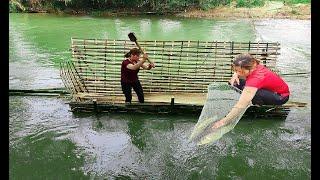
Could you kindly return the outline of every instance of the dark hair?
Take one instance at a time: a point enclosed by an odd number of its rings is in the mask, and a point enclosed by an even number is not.
[[[233,62],[233,66],[240,66],[241,68],[248,69],[248,70],[252,69],[255,64],[259,64],[261,62],[255,58],[250,54],[240,54],[236,56]]]
[[[137,48],[131,48],[133,49],[129,49],[131,50],[125,54],[125,55],[123,56],[127,58],[131,56],[131,54],[135,54],[133,55],[137,54],[140,55],[141,51]]]

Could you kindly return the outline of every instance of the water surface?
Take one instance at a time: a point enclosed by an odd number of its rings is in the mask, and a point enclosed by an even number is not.
[[[69,98],[22,96],[9,96],[9,174],[11,179],[115,179],[119,178],[144,179],[286,179],[310,179],[311,171],[311,135],[310,74],[303,76],[285,76],[284,79],[288,82],[292,95],[289,100],[309,103],[306,108],[292,108],[285,120],[242,118],[235,128],[213,145],[199,147],[187,142],[188,137],[199,116],[181,116],[108,113],[101,114],[71,113],[68,104]],[[310,72],[311,52],[310,21],[292,20],[220,20],[188,19],[168,17],[120,17],[102,18],[62,16],[43,14],[9,14],[9,88],[14,89],[30,89],[63,87],[59,74],[59,62],[70,57],[70,37],[94,38],[127,39],[128,32],[133,31],[140,40],[167,40],[238,41],[277,41],[281,43],[281,53],[277,66],[282,73]]]

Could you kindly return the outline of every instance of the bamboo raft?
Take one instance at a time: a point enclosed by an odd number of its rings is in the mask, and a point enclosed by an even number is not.
[[[176,113],[183,112],[200,113],[205,101],[207,92],[207,88],[210,83],[217,82],[227,82],[233,74],[231,66],[233,58],[237,55],[243,53],[249,53],[262,61],[260,62],[271,69],[276,72],[275,66],[280,47],[279,42],[244,42],[192,41],[139,41],[140,46],[148,53],[150,59],[155,62],[156,68],[149,71],[143,69],[139,73],[139,78],[144,90],[145,98],[145,103],[141,104],[137,102],[137,97],[133,90],[133,103],[129,105],[125,104],[120,82],[121,74],[121,64],[124,59],[124,54],[136,45],[129,40],[91,39],[87,39],[71,38],[71,50],[72,56],[71,60],[66,60],[61,63],[60,74],[66,88],[71,95],[72,99],[69,104],[72,111],[97,111],[101,112],[122,111]],[[269,114],[280,115],[287,114],[288,108],[281,106],[267,112]]]

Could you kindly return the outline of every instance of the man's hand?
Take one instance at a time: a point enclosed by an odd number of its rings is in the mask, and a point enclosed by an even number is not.
[[[220,120],[214,123],[214,126],[213,124],[212,129],[215,129],[220,127],[224,125],[225,125],[225,120],[223,119]]]
[[[142,58],[146,60],[148,59],[148,54],[146,53],[144,53]]]
[[[148,66],[149,71],[151,68],[155,68],[155,67],[154,63],[150,63]]]
[[[142,64],[146,62],[146,59],[144,58],[140,58],[142,59],[138,60],[142,62]]]

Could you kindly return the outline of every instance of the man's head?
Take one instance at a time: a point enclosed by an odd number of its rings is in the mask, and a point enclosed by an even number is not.
[[[141,53],[141,51],[137,48],[131,48],[133,49],[129,49],[131,50],[125,54],[126,59],[127,58],[131,57],[131,55],[137,55],[139,57]]]

